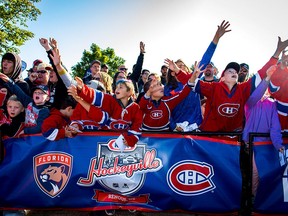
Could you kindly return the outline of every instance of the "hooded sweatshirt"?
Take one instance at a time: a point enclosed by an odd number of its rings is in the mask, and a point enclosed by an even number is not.
[[[22,64],[20,56],[14,53],[5,53],[2,58],[1,63],[1,67],[2,65],[4,59],[10,60],[14,62],[14,68],[12,74],[8,75],[7,76],[15,82],[27,95],[30,95],[30,90],[29,86],[21,77],[21,72]],[[3,87],[3,81],[1,80],[0,86]],[[8,97],[12,95],[10,94],[8,94],[7,98],[10,98]],[[3,69],[1,68],[1,73],[3,73]]]

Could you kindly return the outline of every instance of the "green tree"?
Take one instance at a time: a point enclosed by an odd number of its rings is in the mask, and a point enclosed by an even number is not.
[[[38,16],[42,12],[37,8],[36,8],[34,4],[39,2],[42,0],[0,0],[0,56],[7,52],[14,52],[18,53],[19,51],[18,47],[24,44],[28,40],[34,37],[33,33],[27,30],[28,26],[26,21],[36,21]]]
[[[72,70],[72,74],[74,77],[77,76],[82,78],[83,77],[86,70],[90,68],[90,63],[94,60],[99,60],[102,64],[106,63],[109,67],[109,75],[113,76],[117,70],[118,66],[125,63],[125,61],[123,58],[116,56],[114,49],[110,48],[102,49],[97,45],[94,42],[90,47],[90,51],[84,50],[83,55],[80,62],[79,62],[71,68]]]

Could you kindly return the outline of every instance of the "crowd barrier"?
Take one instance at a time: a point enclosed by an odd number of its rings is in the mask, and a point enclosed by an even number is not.
[[[176,211],[198,213],[232,214],[239,212],[243,208],[250,214],[253,208],[253,212],[261,214],[270,213],[288,213],[288,194],[287,167],[279,165],[278,153],[273,147],[271,143],[255,143],[254,147],[255,157],[261,179],[256,197],[253,206],[251,197],[251,163],[249,163],[248,186],[248,196],[243,196],[242,185],[242,178],[240,166],[241,134],[228,134],[239,138],[231,139],[223,133],[202,133],[186,134],[164,133],[144,133],[137,145],[133,148],[127,148],[122,152],[114,142],[120,134],[117,132],[94,132],[84,133],[74,138],[67,138],[53,142],[47,140],[39,134],[20,138],[3,139],[2,144],[4,148],[3,160],[0,166],[0,209],[50,209],[85,210],[89,211],[115,209],[145,211]]]

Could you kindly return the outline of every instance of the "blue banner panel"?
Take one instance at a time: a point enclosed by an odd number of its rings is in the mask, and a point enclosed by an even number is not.
[[[239,211],[240,207],[242,181],[239,163],[239,156],[240,148],[237,142],[231,141],[225,141],[203,137],[168,134],[144,134],[135,147],[129,147],[122,152],[114,142],[120,134],[109,132],[96,132],[94,133],[84,133],[74,138],[68,138],[53,142],[46,140],[41,135],[29,136],[17,139],[8,139],[4,141],[6,154],[0,168],[0,208],[7,208],[44,209],[61,208],[85,210],[122,209],[149,211],[184,211],[214,213]]]
[[[268,214],[279,214],[288,213],[288,169],[287,164],[281,166],[279,159],[279,152],[275,149],[271,143],[266,143],[263,142],[259,143],[254,143],[254,150],[255,160],[259,175],[259,184],[254,203],[254,212]],[[285,145],[288,143],[284,139]]]

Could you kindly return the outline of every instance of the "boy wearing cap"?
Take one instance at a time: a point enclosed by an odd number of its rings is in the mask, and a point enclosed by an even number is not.
[[[208,83],[198,79],[200,73],[197,71],[193,73],[193,80],[190,82],[194,82],[194,91],[206,97],[207,99],[203,121],[200,127],[201,131],[219,132],[242,131],[243,127],[244,113],[244,106],[249,97],[256,87],[266,76],[266,72],[268,68],[277,63],[278,57],[282,51],[288,46],[288,40],[282,42],[280,37],[278,37],[278,44],[275,52],[268,62],[252,77],[246,82],[238,83],[238,74],[240,70],[240,65],[235,62],[230,62],[223,71],[219,82]],[[172,65],[171,66],[175,71],[179,80],[183,83],[187,80],[188,76]]]
[[[5,85],[9,91],[16,95],[25,108],[26,108],[25,113],[25,127],[23,131],[24,134],[31,134],[40,133],[41,131],[41,127],[44,120],[45,119],[50,115],[50,112],[46,104],[49,100],[50,96],[49,98],[50,92],[48,86],[43,85],[39,85],[33,88],[32,91],[32,98],[26,94],[8,77],[4,74],[0,74],[0,79],[2,79],[5,83]]]

